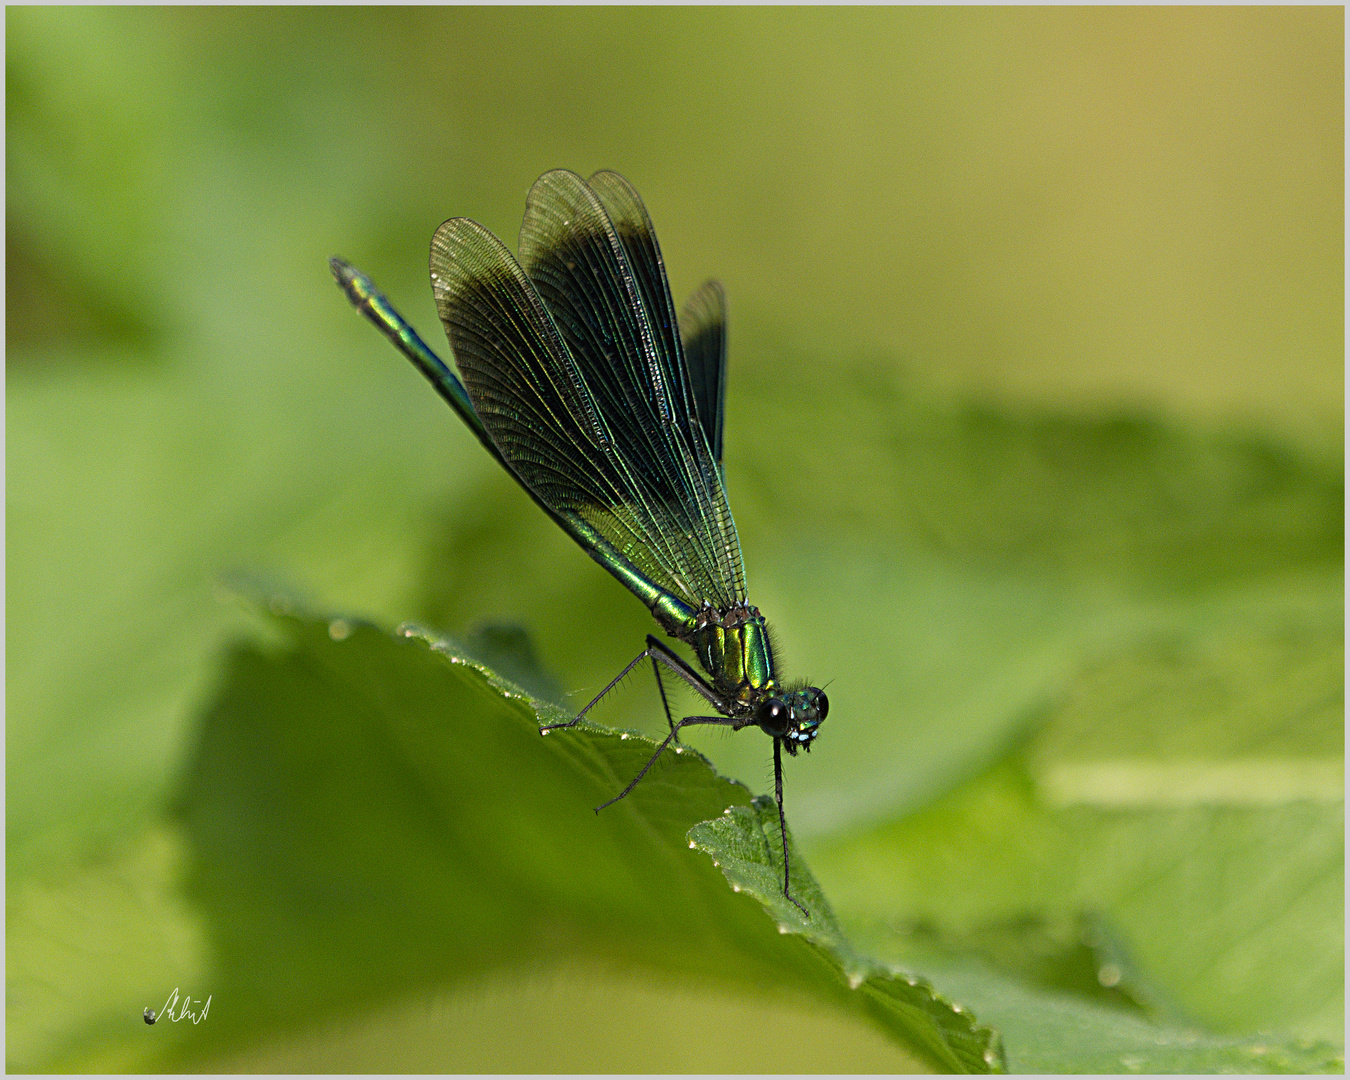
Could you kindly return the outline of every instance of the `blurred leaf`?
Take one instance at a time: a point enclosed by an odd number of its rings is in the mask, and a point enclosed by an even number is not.
[[[1179,426],[1142,412],[1052,412],[975,402],[953,404],[933,399],[930,391],[910,385],[891,363],[861,360],[826,366],[788,346],[774,350],[771,339],[751,342],[753,353],[772,351],[775,364],[749,362],[732,373],[727,431],[729,484],[738,514],[774,527],[761,542],[784,547],[800,531],[935,553],[1008,572],[1050,573],[1065,582],[1122,583],[1130,590],[1191,591],[1309,566],[1338,565],[1343,533],[1343,478],[1340,460],[1302,452],[1258,434]],[[810,424],[794,425],[792,439],[763,439],[759,432],[794,423],[803,402],[811,402]],[[776,527],[790,508],[792,530]]]
[[[7,280],[7,300],[25,305],[15,311],[18,345],[48,344],[53,339],[109,337],[144,347],[158,342],[176,311],[170,292],[162,287],[164,267],[155,258],[179,223],[163,211],[176,203],[170,192],[176,173],[172,132],[182,130],[183,95],[155,94],[172,63],[166,50],[155,47],[158,18],[152,14],[53,13],[44,18],[6,17],[7,253],[11,230],[17,239],[14,283]],[[36,321],[44,309],[55,315],[53,326]],[[50,34],[60,39],[60,51],[50,48]]]
[[[1039,774],[1062,773],[1078,764],[1123,759],[1162,762],[1336,760],[1344,756],[1343,579],[1337,567],[1323,573],[1280,578],[1232,592],[1203,596],[1178,607],[1174,621],[1090,659],[1061,690],[1049,721],[1037,733],[1034,749]]]
[[[61,1062],[72,1071],[138,1071],[179,1025],[164,1024],[150,1030],[140,1017],[147,1006],[161,1011],[172,988],[204,998],[210,989],[202,989],[209,966],[209,952],[201,920],[182,894],[184,842],[180,831],[160,821],[130,841],[78,863],[44,867],[41,873],[10,874],[6,897],[6,1067],[11,1071],[43,1071]]]
[[[1343,808],[1339,575],[1300,594],[1287,588],[1194,605],[1192,625],[1101,656],[1068,685],[1020,750],[916,815],[809,845],[809,851],[848,927],[863,934],[900,930],[927,925],[931,940],[1047,985],[1057,985],[987,942],[993,927],[1024,921],[1061,924],[1087,911],[1101,912],[1131,959],[1110,982],[1144,980],[1136,999],[1158,1012],[1231,1032],[1290,1030],[1313,1037],[1337,1038],[1343,1010]]]
[[[1344,1053],[1328,1043],[1285,1037],[1219,1037],[1184,1027],[1155,1025],[1121,1010],[1091,1003],[1080,997],[1034,989],[980,965],[930,959],[927,968],[934,980],[996,1025],[1006,1040],[1009,1071],[1022,1073],[1189,1074],[1220,1073],[1343,1073]]]
[[[1341,808],[1300,807],[1244,814],[1199,808],[1189,813],[1048,814],[1027,808],[1017,814],[1016,779],[1006,775],[967,787],[907,822],[847,844],[812,846],[831,886],[848,883],[836,896],[846,928],[862,948],[924,975],[1001,1031],[1013,1071],[1338,1071],[1344,1064],[1332,1043],[1341,1029]],[[1081,924],[1081,913],[1095,905],[1106,913],[1093,921],[1097,935],[1067,941],[1056,926]],[[1202,1034],[1205,1029],[1238,1033],[1228,1040]],[[1257,1046],[1269,1047],[1274,1057],[1246,1056]]]
[[[1101,1004],[1111,1005],[1155,1020],[1174,1018],[1120,946],[1108,924],[1093,912],[1081,912],[1076,918],[1051,920],[1036,914],[994,921],[968,929],[955,929],[922,919],[895,923],[896,939],[916,955],[932,954],[940,968],[953,957],[976,958],[995,970],[1014,975],[1022,982],[1041,989],[1068,991]]]
[[[563,695],[555,678],[542,668],[527,630],[523,627],[512,624],[490,622],[481,624],[469,632],[460,644],[464,652],[485,668],[495,671],[499,676],[519,686],[537,699],[553,704],[559,703]]]
[[[392,620],[408,611],[398,599],[413,574],[416,491],[444,487],[418,460],[417,447],[392,406],[364,429],[304,405],[313,395],[303,386],[277,377],[267,394],[197,370],[162,371],[122,362],[76,366],[79,374],[57,375],[66,364],[39,361],[7,375],[7,711],[7,864],[11,875],[98,852],[105,842],[138,830],[157,812],[183,754],[193,707],[212,678],[213,646],[244,620],[218,600],[215,583],[228,571],[273,567],[291,586],[326,598],[337,592]],[[361,464],[339,470],[316,447]],[[382,389],[369,383],[355,396],[378,400]]]
[[[158,343],[154,329],[136,309],[114,297],[100,294],[99,288],[75,278],[68,263],[56,268],[49,263],[50,255],[19,226],[6,229],[5,246],[6,280],[6,312],[5,341],[7,352],[16,359],[25,358],[25,349],[42,348],[48,356],[91,358],[117,356],[148,360]],[[72,342],[83,344],[113,342],[127,347],[116,351],[83,350],[45,351],[54,344]]]

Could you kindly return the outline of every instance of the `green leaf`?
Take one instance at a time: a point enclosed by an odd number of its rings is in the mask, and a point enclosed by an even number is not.
[[[691,845],[711,855],[736,893],[746,892],[762,903],[778,922],[780,933],[796,933],[816,945],[851,988],[863,997],[871,1014],[901,1036],[922,1046],[935,1060],[958,1071],[984,1071],[986,1067],[1001,1071],[1002,1050],[996,1033],[971,1019],[965,1010],[936,993],[928,982],[911,974],[899,974],[861,955],[847,942],[826,899],[792,845],[792,893],[811,913],[808,920],[781,892],[781,873],[773,857],[778,821],[775,801],[760,795],[748,806],[729,807],[720,818],[694,826],[689,833]]]
[[[1008,1042],[1008,1070],[1021,1073],[1343,1073],[1344,1052],[1329,1043],[1285,1036],[1220,1037],[1187,1027],[1151,1023],[1128,1012],[1089,1002],[1080,996],[1037,989],[982,965],[930,958],[927,965],[932,978],[998,1028]]]
[[[766,1015],[795,1000],[875,1026],[934,1066],[981,1071],[999,1063],[996,1036],[920,981],[865,967],[845,943],[802,862],[793,877],[817,914],[783,923],[782,896],[756,885],[738,896],[696,846],[726,841],[726,825],[753,811],[745,788],[720,777],[691,749],[666,754],[628,798],[598,815],[591,810],[635,775],[654,749],[650,739],[585,725],[539,737],[538,724],[562,717],[450,644],[409,628],[393,637],[359,621],[280,615],[285,641],[277,647],[238,646],[230,655],[221,689],[207,710],[179,803],[187,890],[212,959],[199,974],[198,994],[212,993],[210,1017],[192,1029],[170,1031],[137,1058],[140,1068],[191,1068],[375,1003],[440,992],[496,971],[573,959],[616,963],[762,1000]],[[765,885],[781,872],[756,817],[760,846],[738,848],[738,871]],[[150,990],[130,979],[120,1008],[138,1010]]]

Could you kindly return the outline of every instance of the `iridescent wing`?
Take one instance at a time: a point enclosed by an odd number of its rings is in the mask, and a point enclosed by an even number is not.
[[[726,301],[724,289],[717,281],[707,281],[689,298],[679,316],[679,327],[683,352],[693,391],[697,413],[705,432],[714,458],[720,467],[723,459],[723,431],[726,382]]]
[[[651,221],[638,194],[622,176],[607,169],[596,173],[587,181],[608,214],[631,267],[661,355],[673,369],[683,353],[693,407],[714,459],[720,466],[722,459],[722,428],[725,363],[725,294],[718,282],[706,282],[687,302],[677,322],[662,258]],[[677,370],[666,371],[672,386],[685,381]]]
[[[598,190],[573,173],[560,170],[544,174],[531,190],[521,231],[519,263],[486,229],[467,219],[450,219],[438,229],[432,242],[431,273],[437,305],[475,412],[513,473],[583,547],[654,609],[684,620],[707,603],[722,610],[745,600],[744,574],[736,531],[685,368],[659,248],[640,200],[617,174],[597,174]]]

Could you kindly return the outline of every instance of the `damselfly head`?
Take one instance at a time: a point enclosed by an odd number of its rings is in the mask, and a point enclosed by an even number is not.
[[[756,724],[767,734],[779,740],[790,755],[795,755],[799,749],[809,750],[820,725],[828,714],[828,697],[817,687],[806,687],[801,689],[776,693],[761,702],[756,713]]]

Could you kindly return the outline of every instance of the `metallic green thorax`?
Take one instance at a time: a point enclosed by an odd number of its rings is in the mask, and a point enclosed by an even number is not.
[[[746,706],[752,706],[777,687],[772,648],[763,616],[755,606],[741,605],[723,613],[709,607],[700,611],[691,625],[674,634],[693,648],[700,664],[710,674],[714,686],[721,694]]]

